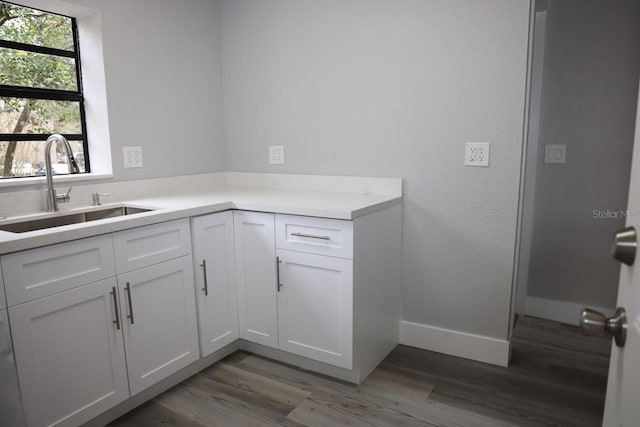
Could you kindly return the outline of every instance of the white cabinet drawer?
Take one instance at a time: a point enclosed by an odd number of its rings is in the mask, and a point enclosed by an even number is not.
[[[276,215],[276,248],[350,259],[353,259],[353,221],[285,215]]]
[[[111,236],[108,235],[59,244],[1,256],[1,260],[8,306],[11,306],[104,279],[115,275],[114,256]]]
[[[116,233],[113,238],[116,264],[116,269],[119,274],[190,254],[191,250],[190,228],[188,219],[182,219],[173,221],[137,228]]]

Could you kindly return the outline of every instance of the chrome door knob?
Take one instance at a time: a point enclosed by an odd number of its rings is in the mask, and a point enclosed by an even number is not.
[[[634,227],[627,227],[615,233],[614,238],[614,242],[612,250],[612,254],[615,259],[627,265],[633,265],[635,259],[637,247],[637,233]]]
[[[623,347],[626,341],[627,318],[625,308],[618,307],[614,316],[609,319],[603,314],[594,310],[586,308],[583,309],[580,316],[580,329],[582,334],[586,336],[603,336],[608,335],[614,337],[617,347]]]

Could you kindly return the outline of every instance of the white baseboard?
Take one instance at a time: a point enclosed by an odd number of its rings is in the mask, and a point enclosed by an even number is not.
[[[406,345],[432,351],[479,361],[501,366],[508,366],[510,354],[510,343],[504,340],[461,332],[402,320],[400,324],[400,343]]]
[[[573,325],[579,325],[579,320],[580,312],[587,305],[583,304],[533,297],[529,296],[526,298],[525,315],[526,315]],[[599,311],[610,317],[614,315],[615,309],[601,307],[589,306],[589,308]]]

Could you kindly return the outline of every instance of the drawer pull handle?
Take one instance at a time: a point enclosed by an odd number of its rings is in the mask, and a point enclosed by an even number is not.
[[[110,293],[112,296],[114,305],[115,315],[115,320],[113,320],[113,324],[114,322],[117,330],[120,330],[120,318],[118,304],[116,291],[116,287],[112,287],[112,289]]]
[[[292,236],[307,238],[317,239],[322,240],[327,240],[327,241],[331,239],[330,236],[313,235],[309,234],[300,233],[296,232],[297,233],[291,233]]]
[[[281,261],[279,257],[276,257],[276,265],[277,285],[277,292],[280,292],[281,287],[283,286],[280,281],[280,265],[282,261]]]
[[[132,325],[134,324],[134,319],[132,303],[131,287],[129,282],[127,282],[126,285],[125,290],[127,294],[128,298],[129,314],[126,316],[129,318]]]
[[[203,268],[204,286],[205,287],[201,289],[205,292],[205,296],[208,296],[208,286],[207,273],[206,260],[203,259],[202,264],[199,265]]]

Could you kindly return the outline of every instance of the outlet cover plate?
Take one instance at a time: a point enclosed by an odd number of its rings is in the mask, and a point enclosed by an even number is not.
[[[143,166],[142,155],[142,148],[139,146],[130,146],[126,147],[123,147],[124,168],[138,168]]]
[[[284,146],[269,146],[269,163],[272,164],[283,164],[285,163],[284,152]]]
[[[490,149],[490,143],[467,142],[465,145],[465,166],[480,167],[489,167]]]
[[[566,161],[566,145],[562,144],[546,144],[545,147],[545,163],[560,164],[564,164]]]

